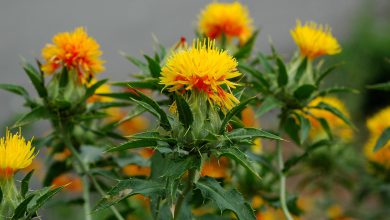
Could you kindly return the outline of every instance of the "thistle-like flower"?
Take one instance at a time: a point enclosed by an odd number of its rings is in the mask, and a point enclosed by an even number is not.
[[[198,28],[200,33],[205,34],[208,38],[214,39],[219,37],[223,34],[229,39],[234,37],[238,38],[241,44],[245,43],[251,36],[253,31],[252,20],[249,15],[248,9],[244,6],[237,2],[229,3],[225,3],[213,2],[206,6],[206,8],[200,13],[199,18]]]
[[[215,41],[200,41],[198,40],[193,43],[192,47],[186,48],[173,53],[171,57],[168,59],[166,64],[162,69],[160,80],[160,84],[163,84],[171,92],[188,93],[186,92],[197,93],[201,93],[206,95],[210,103],[219,106],[223,109],[230,109],[236,104],[240,102],[232,93],[230,89],[235,88],[238,84],[229,80],[241,76],[241,73],[237,71],[237,61],[225,51],[215,48]]]
[[[390,107],[388,107],[383,109],[368,119],[366,124],[368,129],[370,133],[370,137],[365,146],[364,151],[367,158],[371,161],[383,166],[385,168],[390,170],[390,142],[385,143],[379,150],[375,151],[374,152],[374,148],[379,138],[382,133],[386,128],[390,127]]]
[[[99,48],[99,45],[93,38],[89,37],[84,28],[78,27],[72,32],[66,32],[55,35],[52,40],[53,44],[47,44],[42,50],[42,57],[44,58],[45,62],[42,67],[42,71],[48,74],[53,74],[58,69],[65,66],[69,71],[72,70],[78,74],[78,78],[80,82],[85,82],[88,78],[92,77],[97,73],[104,71],[103,63],[105,62],[100,59],[102,53]]]
[[[11,177],[12,179],[14,173],[18,170],[28,167],[32,162],[33,158],[37,155],[34,152],[36,148],[32,147],[31,140],[27,141],[22,137],[20,132],[13,135],[7,128],[5,137],[0,138],[0,178],[6,179]]]
[[[295,28],[290,31],[293,39],[299,48],[301,55],[306,57],[309,59],[313,59],[320,56],[325,55],[332,55],[341,52],[341,48],[336,38],[332,36],[331,30],[328,26],[318,25],[313,22],[306,22],[303,26],[299,20],[298,20]]]

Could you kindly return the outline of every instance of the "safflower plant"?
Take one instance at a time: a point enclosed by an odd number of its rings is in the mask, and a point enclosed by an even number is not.
[[[351,162],[356,155],[350,150],[356,130],[347,106],[336,95],[341,92],[358,93],[355,89],[343,87],[323,87],[323,81],[338,65],[325,68],[324,57],[340,53],[342,49],[329,27],[310,22],[296,21],[296,26],[291,31],[291,36],[298,48],[290,59],[280,55],[273,44],[269,56],[254,49],[258,33],[249,14],[248,8],[238,2],[228,3],[213,2],[200,11],[194,40],[183,37],[169,49],[156,41],[154,55],[144,54],[144,60],[122,53],[140,71],[127,81],[116,82],[97,78],[105,69],[99,44],[83,27],[57,34],[42,50],[42,60],[36,59],[36,65],[23,61],[23,68],[39,96],[35,99],[22,86],[0,83],[0,88],[23,97],[29,112],[16,121],[12,128],[19,128],[40,120],[49,120],[51,128],[46,136],[26,142],[20,131],[14,134],[7,130],[5,137],[0,139],[0,215],[6,219],[29,219],[40,217],[38,210],[57,193],[73,192],[81,199],[84,219],[240,219],[244,220],[265,219],[300,219],[317,205],[313,198],[331,194],[338,184],[343,185],[354,194],[348,175],[339,178],[351,169]],[[381,183],[389,182],[389,123],[382,118],[389,118],[389,111],[387,107],[367,121],[370,136],[364,150],[371,175]],[[34,172],[29,172],[22,180],[18,191],[14,181],[16,171],[26,168],[37,158],[38,150],[45,158],[46,170],[42,189],[31,191],[28,184]],[[343,210],[329,198],[325,198],[326,203],[320,204],[321,216],[330,219],[348,219],[351,213]],[[261,129],[260,120],[266,116],[274,117],[275,129]],[[301,178],[297,187],[290,185],[288,179],[295,176]],[[389,89],[387,84],[370,86],[371,89]],[[308,188],[315,193],[308,195],[299,194]]]

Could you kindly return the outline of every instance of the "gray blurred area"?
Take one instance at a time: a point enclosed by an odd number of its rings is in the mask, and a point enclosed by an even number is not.
[[[106,72],[99,77],[108,77],[114,80],[126,80],[135,69],[125,58],[118,54],[120,50],[140,57],[142,53],[152,52],[153,34],[166,46],[172,45],[183,35],[189,39],[193,38],[198,13],[210,1],[202,0],[52,0],[0,0],[0,82],[21,84],[31,91],[31,86],[20,66],[21,56],[30,61],[40,56],[40,50],[46,43],[51,41],[52,36],[59,32],[70,31],[79,26],[86,27],[90,35],[94,37],[101,45],[106,63]],[[268,37],[272,36],[273,42],[282,53],[289,53],[295,46],[288,31],[295,25],[295,19],[311,20],[321,23],[328,23],[333,29],[334,35],[342,41],[348,38],[352,20],[355,14],[362,4],[362,0],[251,0],[242,2],[248,5],[256,26],[262,28],[258,44],[258,49],[268,50]],[[0,125],[10,121],[12,115],[27,111],[21,107],[21,98],[0,90]],[[378,1],[378,13],[385,13],[380,9],[381,1]],[[382,1],[383,5],[387,1]]]

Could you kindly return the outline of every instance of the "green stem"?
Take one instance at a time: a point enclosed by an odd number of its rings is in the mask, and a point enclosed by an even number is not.
[[[281,146],[280,141],[277,141],[277,146],[278,164],[279,168],[280,188],[280,201],[283,212],[287,220],[293,220],[293,219],[288,209],[286,201],[286,178],[283,172],[284,166],[282,147]]]
[[[3,178],[2,180],[0,176],[0,184],[3,195],[3,198],[1,203],[0,204],[0,219],[11,219],[15,209],[19,203],[21,198],[16,188],[13,177],[11,176],[4,179]]]
[[[192,191],[193,187],[193,182],[195,178],[196,174],[196,170],[194,169],[190,169],[189,171],[186,188],[185,188],[183,192],[179,197],[176,203],[175,207],[174,216],[174,220],[178,219],[180,212],[180,210],[182,206],[184,201],[187,194]]]
[[[85,164],[80,155],[73,145],[71,140],[69,134],[68,130],[64,127],[63,128],[63,124],[60,124],[60,129],[62,133],[65,145],[72,153],[72,155],[76,163],[78,163],[81,173],[79,174],[82,178],[84,186],[84,190],[83,194],[85,203],[89,203],[88,204],[84,204],[85,218],[86,220],[90,220],[91,218],[90,201],[90,193],[88,185],[88,177],[89,177],[92,183],[99,193],[104,197],[107,195],[96,180],[94,176],[89,172],[89,168],[87,164]],[[124,220],[120,213],[114,206],[110,206],[111,211],[112,211],[118,220]]]
[[[84,215],[86,220],[92,220],[91,214],[90,199],[89,183],[88,178],[86,175],[83,175],[82,179],[83,189],[83,196],[84,202],[83,207],[84,205]]]

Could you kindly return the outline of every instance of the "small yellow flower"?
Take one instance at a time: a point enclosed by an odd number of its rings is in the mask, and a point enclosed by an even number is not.
[[[31,144],[31,140],[27,141],[21,136],[21,132],[15,134],[11,134],[7,128],[5,137],[0,138],[0,178],[5,178],[12,177],[14,173],[18,170],[23,169],[27,167],[31,164],[33,159],[37,155],[33,153],[35,149]]]
[[[336,38],[332,36],[331,29],[327,26],[323,27],[322,25],[318,25],[313,22],[306,22],[303,26],[298,19],[295,29],[290,31],[293,39],[300,49],[301,55],[306,57],[309,59],[313,59],[322,55],[332,55],[341,52],[341,48]]]
[[[204,41],[202,42],[198,40],[193,43],[192,47],[175,52],[168,59],[166,64],[162,69],[160,80],[163,85],[168,88],[170,92],[177,92],[184,93],[188,91],[206,94],[210,103],[216,104],[224,109],[230,109],[240,101],[234,96],[230,90],[231,88],[235,88],[239,84],[229,81],[241,75],[237,70],[237,61],[225,51],[215,48],[215,41]],[[224,91],[223,87],[228,89],[228,91]]]
[[[78,27],[72,32],[66,32],[60,33],[53,37],[53,44],[47,44],[42,50],[42,56],[46,62],[43,65],[41,70],[47,74],[53,74],[58,68],[65,67],[69,70],[74,70],[78,75],[79,82],[85,82],[89,78],[94,76],[94,74],[104,71],[103,63],[105,62],[100,59],[102,53],[99,48],[99,45],[93,38],[89,37],[84,28]]]
[[[325,119],[334,135],[336,135],[346,141],[348,141],[352,139],[353,132],[351,128],[342,120],[338,117],[332,113],[328,111],[320,109],[315,109],[311,108],[306,110],[312,115],[305,115],[310,120],[312,128],[310,132],[310,137],[315,138],[324,134],[325,134],[323,129],[319,121],[314,117]],[[347,117],[349,117],[349,113],[347,109],[342,101],[335,97],[318,97],[310,102],[307,107],[313,107],[317,105],[322,102],[331,106],[338,110],[342,113]]]
[[[253,31],[252,20],[249,15],[247,7],[243,6],[238,2],[228,3],[224,3],[214,2],[207,5],[205,9],[200,13],[199,17],[198,28],[200,33],[204,34],[208,37],[212,39],[219,38],[223,33],[229,39],[233,37],[237,37],[242,45],[244,43],[251,37]]]
[[[390,127],[390,107],[387,107],[368,119],[366,123],[370,133],[370,137],[368,141],[365,146],[364,151],[366,156],[369,160],[381,165],[385,168],[390,170],[390,141],[385,144],[382,148],[374,152],[374,148],[379,138],[382,133],[386,128]]]

